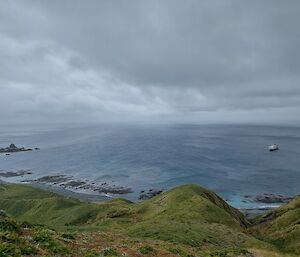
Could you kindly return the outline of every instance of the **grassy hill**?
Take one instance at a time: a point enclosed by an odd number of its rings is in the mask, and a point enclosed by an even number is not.
[[[284,254],[277,255],[275,247],[269,243],[275,243],[269,237],[265,240],[259,240],[248,233],[250,224],[239,211],[230,206],[214,193],[196,185],[190,185],[180,186],[148,200],[136,204],[123,199],[117,199],[97,204],[82,202],[78,200],[61,196],[54,193],[22,185],[2,185],[0,187],[0,208],[20,222],[29,222],[33,224],[42,224],[61,233],[69,233],[76,234],[76,240],[68,246],[71,256],[82,256],[93,249],[99,254],[90,256],[118,256],[124,253],[127,256],[142,256],[146,254],[153,256],[180,256],[184,257],[201,256],[205,257],[210,256],[285,256]],[[117,253],[109,255],[103,255],[104,249],[114,249]],[[260,225],[256,227],[256,231],[268,231]],[[291,251],[297,252],[292,249],[281,249]],[[259,232],[260,239],[264,234]]]
[[[296,253],[300,255],[300,196],[296,196],[292,201],[285,205],[266,214],[259,217],[254,220],[255,225],[254,230],[257,234],[273,244],[279,249],[285,251]]]
[[[248,223],[238,211],[228,205],[214,193],[194,185],[188,185],[176,188],[149,200],[135,205],[131,210],[132,213],[128,215],[134,225],[129,227],[128,231],[130,235],[142,237],[147,237],[175,242],[179,242],[199,247],[211,244],[222,247],[239,245],[247,240],[247,236],[242,231],[247,227]]]

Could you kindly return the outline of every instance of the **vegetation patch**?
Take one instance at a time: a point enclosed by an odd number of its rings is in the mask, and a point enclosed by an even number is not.
[[[100,257],[100,253],[95,250],[91,250],[85,255],[83,256],[85,257]]]
[[[205,255],[207,256],[204,257],[227,257],[244,256],[251,257],[253,256],[250,252],[245,249],[221,249],[223,250],[215,251],[211,252]]]
[[[109,249],[104,249],[101,253],[103,256],[108,257],[118,257],[119,255],[119,254],[116,250],[112,248],[107,248]]]
[[[68,255],[69,249],[58,240],[59,236],[56,232],[45,227],[46,226],[33,225],[29,223],[18,223],[15,219],[3,214],[0,218],[0,257],[15,257],[28,255],[31,256],[37,255],[38,256],[43,256],[49,254],[49,256],[53,256],[53,254],[57,254],[56,256]]]
[[[21,252],[19,248],[15,245],[10,243],[5,242],[1,242],[3,243],[0,243],[0,257],[21,257]]]
[[[139,252],[142,254],[149,254],[155,252],[155,249],[152,247],[148,245],[144,246],[139,248]]]

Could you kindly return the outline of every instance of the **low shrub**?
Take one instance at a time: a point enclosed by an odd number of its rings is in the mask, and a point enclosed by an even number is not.
[[[149,246],[144,246],[139,248],[139,252],[142,254],[149,254],[154,252],[155,251],[153,247]]]
[[[52,234],[48,231],[50,230],[44,229],[43,230],[37,231],[33,236],[33,240],[37,242],[47,242],[52,241]]]
[[[19,234],[13,233],[9,233],[8,232],[0,234],[0,237],[3,242],[18,244],[20,244],[22,240],[20,238],[18,235]]]
[[[84,257],[100,257],[101,256],[100,253],[95,250],[92,250],[88,252]]]
[[[67,248],[62,244],[58,242],[51,240],[52,241],[42,243],[41,246],[41,247],[50,251],[55,254],[65,255],[69,253],[69,249]]]
[[[74,235],[68,233],[65,233],[61,234],[61,236],[62,238],[71,240],[75,240],[75,239]]]
[[[62,244],[54,240],[53,236],[54,232],[48,229],[45,229],[38,231],[34,234],[33,239],[36,242],[40,243],[41,247],[44,249],[51,251],[52,253],[64,255],[69,253],[69,250]]]
[[[36,255],[38,254],[38,250],[37,248],[33,246],[28,245],[26,246],[21,247],[21,254],[24,255]]]
[[[16,222],[13,220],[9,218],[3,218],[5,219],[0,219],[0,231],[8,231],[13,232],[20,233],[21,229],[17,222]]]
[[[104,250],[100,253],[104,256],[107,257],[115,257],[119,256],[119,254],[116,250],[112,248],[109,248]]]
[[[21,257],[21,253],[20,249],[15,246],[15,245],[9,243],[3,242],[5,243],[0,243],[0,257]]]
[[[205,256],[206,257],[225,257],[242,256],[249,254],[250,254],[247,250],[237,248],[239,249],[225,249],[218,251],[216,251],[212,252]]]

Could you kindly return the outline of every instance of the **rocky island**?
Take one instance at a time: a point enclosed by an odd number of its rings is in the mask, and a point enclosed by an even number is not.
[[[14,144],[10,144],[8,147],[4,148],[0,148],[0,153],[8,153],[17,152],[28,151],[32,151],[32,149],[30,148],[18,147]]]

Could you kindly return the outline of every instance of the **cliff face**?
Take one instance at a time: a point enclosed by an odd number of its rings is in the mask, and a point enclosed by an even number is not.
[[[77,249],[78,255],[70,256],[84,256],[80,249],[89,249],[96,248],[97,253],[103,251],[102,247],[114,248],[119,255],[92,255],[96,256],[119,256],[120,252],[130,254],[129,256],[141,256],[142,252],[147,252],[153,256],[276,256],[276,248],[286,251],[297,253],[296,245],[292,247],[278,247],[276,240],[283,233],[275,227],[283,227],[285,223],[280,223],[277,216],[270,220],[263,217],[256,220],[255,230],[239,211],[230,206],[214,193],[196,185],[187,185],[175,188],[143,202],[135,203],[122,199],[117,199],[99,204],[92,204],[60,196],[56,194],[27,186],[15,185],[0,185],[0,208],[20,222],[25,221],[34,224],[43,224],[58,231],[70,231],[76,234],[76,240],[66,247]],[[294,216],[289,221],[294,224],[300,216],[296,210],[293,214],[287,214],[292,208],[297,209],[298,200],[296,199],[287,206],[280,209],[281,215]],[[125,250],[124,245],[129,245]]]

